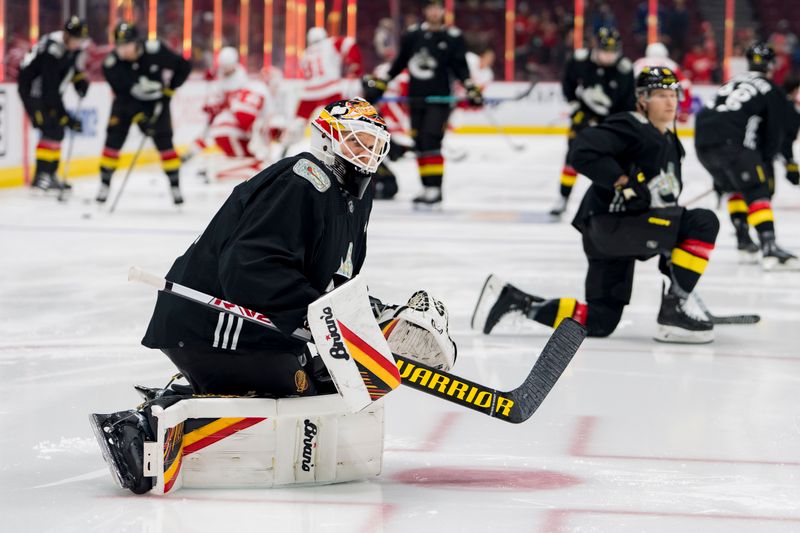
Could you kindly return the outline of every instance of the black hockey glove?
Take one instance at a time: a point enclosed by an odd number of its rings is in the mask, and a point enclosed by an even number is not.
[[[800,185],[800,172],[797,163],[791,160],[786,162],[786,177],[788,181],[794,185]]]
[[[88,91],[89,86],[89,82],[85,79],[80,79],[74,82],[74,87],[79,98],[83,99],[86,95]]]
[[[471,80],[467,80],[463,83],[467,94],[467,100],[468,104],[472,107],[479,107],[483,106],[483,97],[480,88],[475,85]]]
[[[367,75],[362,78],[362,85],[364,93],[364,98],[369,102],[374,104],[376,102],[381,98],[387,87],[388,81],[371,75]]]
[[[651,193],[645,181],[644,176],[640,174],[637,178],[629,178],[627,184],[618,186],[617,189],[622,196],[625,206],[627,212],[642,212],[648,210],[651,204]]]
[[[76,116],[68,113],[61,117],[60,122],[61,125],[75,132],[82,132],[82,121]]]

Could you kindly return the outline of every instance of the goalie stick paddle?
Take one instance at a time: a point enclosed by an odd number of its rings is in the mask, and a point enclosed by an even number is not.
[[[497,390],[457,376],[441,370],[437,370],[402,356],[394,355],[404,385],[498,419],[512,423],[522,423],[534,414],[553,387],[577,351],[586,336],[586,329],[572,319],[564,319],[550,337],[534,366],[520,386],[509,391]],[[220,311],[235,315],[255,324],[278,331],[277,327],[263,314],[170,281],[136,267],[130,267],[128,281],[139,281],[161,290]],[[291,333],[293,337],[306,342],[313,341],[308,330],[298,329]]]

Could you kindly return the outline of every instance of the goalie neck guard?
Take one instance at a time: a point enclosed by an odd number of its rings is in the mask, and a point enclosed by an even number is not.
[[[352,195],[360,199],[369,183],[372,176],[388,153],[390,138],[385,122],[372,105],[361,97],[329,103],[312,122],[311,152],[333,171],[343,188]]]

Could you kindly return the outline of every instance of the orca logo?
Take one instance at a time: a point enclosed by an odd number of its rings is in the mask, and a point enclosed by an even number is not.
[[[303,447],[301,467],[303,471],[310,472],[313,466],[312,461],[313,448],[316,446],[315,440],[318,430],[317,426],[309,420],[307,418],[304,422],[304,432]]]
[[[350,356],[345,347],[341,339],[341,335],[334,319],[332,310],[329,306],[323,309],[323,316],[319,318],[324,320],[327,326],[329,334],[328,338],[331,339],[333,344],[329,351],[329,354],[336,359],[350,360]]]

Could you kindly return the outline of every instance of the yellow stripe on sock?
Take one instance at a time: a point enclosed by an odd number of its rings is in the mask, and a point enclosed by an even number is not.
[[[117,169],[119,165],[119,159],[106,157],[101,157],[100,162],[100,166],[103,167],[113,169]]]
[[[577,176],[575,175],[570,175],[562,173],[561,176],[560,180],[560,184],[564,186],[570,187],[574,186],[577,180]]]
[[[745,201],[740,199],[734,200],[728,200],[728,210],[729,214],[744,213],[748,213],[747,205]]]
[[[173,158],[166,160],[162,160],[162,167],[166,172],[178,170],[180,168],[181,162],[179,158]]]
[[[36,159],[48,162],[52,162],[59,161],[60,157],[60,150],[54,150],[43,148],[37,148],[35,152]]]
[[[761,209],[749,214],[747,218],[748,222],[751,226],[755,227],[765,222],[774,222],[774,217],[772,209]]]
[[[698,274],[703,274],[708,263],[708,260],[695,256],[679,248],[675,248],[672,252],[672,265],[680,267]]]
[[[419,169],[420,176],[439,176],[443,175],[444,165],[421,165]]]
[[[559,301],[558,309],[557,313],[553,327],[557,328],[563,319],[572,317],[577,303],[577,300],[573,298],[561,298]]]

